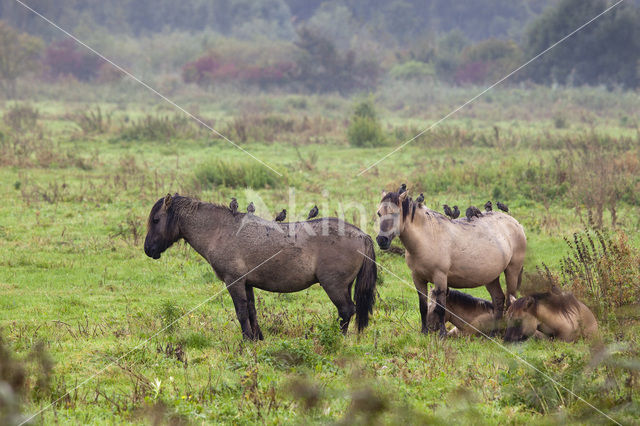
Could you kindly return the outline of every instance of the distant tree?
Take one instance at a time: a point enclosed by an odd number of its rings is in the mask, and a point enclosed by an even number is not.
[[[636,5],[623,3],[602,16],[585,28],[544,55],[527,67],[525,76],[538,83],[553,83],[580,85],[585,84],[601,84],[612,85],[617,84],[632,88],[640,86],[640,73],[638,69],[640,58],[640,10]],[[604,0],[561,0],[557,5],[549,8],[531,24],[526,33],[524,43],[524,50],[527,57],[533,57],[603,11],[610,4]]]
[[[296,61],[299,82],[306,88],[314,92],[320,92],[337,91],[341,93],[345,93],[355,90],[374,87],[377,83],[380,70],[379,64],[371,60],[358,60],[354,51],[350,50],[343,54],[339,51],[331,40],[306,27],[302,27],[298,32],[299,39],[296,44],[300,50],[297,56]]]
[[[455,79],[458,84],[463,83],[473,83],[478,84],[496,81],[506,75],[521,63],[522,53],[516,42],[496,39],[489,39],[470,46],[464,49],[460,65],[456,70]]]
[[[43,47],[43,41],[38,38],[16,30],[3,21],[0,21],[0,83],[6,94],[10,97],[15,96],[15,82],[18,77],[32,71],[36,71],[38,64],[38,56]]]
[[[436,74],[438,78],[444,81],[453,82],[457,70],[460,64],[461,56],[461,52],[470,42],[460,30],[453,30],[438,39],[433,55],[433,61]]]
[[[293,16],[297,19],[301,19],[305,20],[311,17],[315,11],[325,0],[285,0]]]

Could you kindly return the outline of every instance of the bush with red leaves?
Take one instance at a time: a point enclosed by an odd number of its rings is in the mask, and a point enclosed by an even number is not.
[[[48,46],[44,54],[43,61],[46,76],[53,79],[66,76],[72,76],[81,81],[91,81],[99,75],[100,69],[103,64],[103,60],[91,52],[81,50],[73,40],[69,39],[55,42]]]

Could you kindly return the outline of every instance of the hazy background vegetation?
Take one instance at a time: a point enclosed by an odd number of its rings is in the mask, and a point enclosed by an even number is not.
[[[37,10],[128,70],[166,91],[172,91],[188,85],[196,85],[204,91],[231,85],[241,92],[253,89],[307,93],[375,91],[380,85],[409,80],[460,86],[493,82],[601,12],[609,3],[604,0],[459,1],[455,2],[398,0],[378,2],[357,1],[235,0],[139,1],[119,0],[105,4],[99,1],[52,0],[29,3]],[[622,4],[509,80],[508,85],[529,82],[575,86],[596,85],[634,89],[640,84],[640,39],[638,3],[630,0]],[[16,2],[6,1],[0,5],[3,38],[2,55],[11,55],[11,59],[4,59],[0,75],[10,96],[24,96],[14,90],[16,79],[31,78],[48,83],[73,80],[98,84],[114,84],[122,77],[119,72]],[[8,69],[7,62],[14,62],[13,70]]]
[[[361,171],[611,5],[601,0],[464,1],[144,0],[30,0],[28,4],[283,174],[277,175],[13,1],[0,1],[0,184],[4,194],[0,210],[0,424],[11,424],[55,402],[36,422],[65,423],[163,422],[177,424],[221,421],[237,423],[516,423],[590,423],[604,420],[571,391],[625,424],[640,418],[640,96],[640,1],[628,0],[359,177]],[[595,312],[602,328],[602,342],[532,341],[508,347],[540,370],[532,370],[485,338],[440,339],[420,334],[418,303],[403,256],[379,252],[378,300],[369,328],[359,336],[338,334],[335,309],[318,285],[290,296],[256,291],[258,316],[266,341],[242,342],[231,299],[224,292],[195,311],[190,310],[225,287],[192,249],[177,243],[158,262],[148,259],[141,248],[149,209],[160,196],[176,192],[223,204],[236,196],[242,208],[254,201],[259,215],[268,219],[287,207],[289,220],[302,220],[316,203],[322,216],[341,216],[375,236],[380,191],[397,188],[404,181],[413,197],[423,191],[427,207],[482,205],[488,200],[504,201],[527,232],[528,247],[521,295],[555,284],[573,292]],[[76,390],[75,386],[109,365],[102,375]],[[469,292],[488,299],[485,288]]]

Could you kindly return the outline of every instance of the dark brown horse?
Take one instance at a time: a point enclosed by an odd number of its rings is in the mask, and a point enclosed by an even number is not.
[[[342,333],[346,334],[351,317],[355,312],[358,331],[366,327],[374,303],[377,272],[373,242],[369,236],[356,227],[336,218],[326,218],[302,222],[278,223],[243,213],[233,213],[228,207],[202,202],[176,194],[157,201],[150,212],[144,248],[147,255],[157,260],[176,241],[183,239],[208,261],[219,278],[224,281],[232,298],[243,335],[247,339],[264,339],[257,322],[253,288],[282,293],[298,292],[318,282],[338,309]],[[351,296],[351,288],[355,278],[355,306]]]

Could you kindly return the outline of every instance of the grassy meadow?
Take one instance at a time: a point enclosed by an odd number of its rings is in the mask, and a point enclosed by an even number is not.
[[[332,96],[180,94],[174,100],[283,175],[277,175],[225,141],[158,101],[122,89],[104,97],[86,90],[76,97],[58,86],[31,103],[4,102],[0,130],[0,292],[0,321],[3,362],[25,372],[14,404],[4,411],[4,423],[40,412],[32,421],[36,424],[63,424],[346,423],[532,424],[612,422],[576,397],[580,397],[622,424],[634,424],[640,417],[640,331],[637,306],[627,298],[640,295],[638,264],[611,264],[599,275],[625,276],[626,300],[613,299],[600,317],[603,342],[530,341],[506,347],[481,337],[440,338],[420,333],[418,302],[403,256],[377,251],[378,261],[390,271],[379,271],[378,298],[369,327],[359,335],[352,328],[345,339],[339,334],[336,309],[319,285],[293,295],[256,291],[258,318],[266,339],[260,342],[243,342],[230,297],[205,261],[184,243],[175,244],[156,262],[143,253],[147,215],[154,202],[170,191],[222,204],[237,196],[242,210],[253,200],[259,215],[268,218],[287,207],[288,220],[302,220],[315,203],[323,216],[342,216],[375,237],[380,193],[406,182],[413,198],[423,191],[427,207],[483,205],[487,200],[504,201],[528,233],[527,273],[546,264],[562,283],[590,295],[579,280],[562,280],[562,259],[572,253],[564,239],[597,225],[600,205],[603,231],[628,252],[626,259],[638,259],[640,136],[640,101],[636,94],[592,89],[498,88],[358,177],[358,173],[476,93],[467,89],[382,88],[375,101],[384,139],[370,148],[349,145],[347,132],[355,100]],[[470,290],[473,295],[489,298],[486,289]],[[514,357],[514,353],[537,368],[537,372]]]

